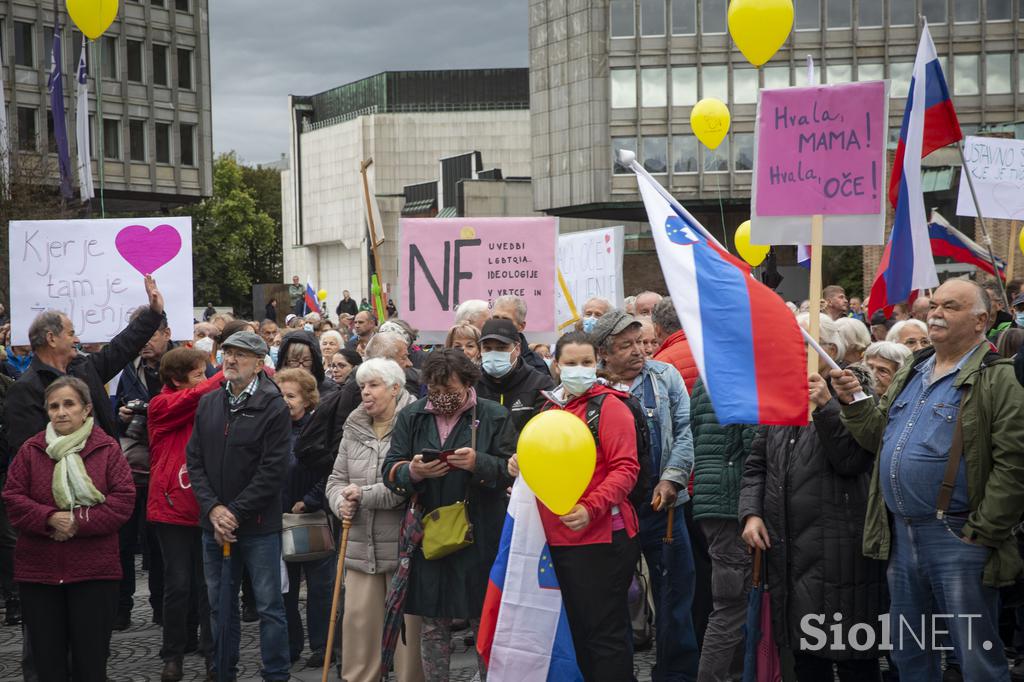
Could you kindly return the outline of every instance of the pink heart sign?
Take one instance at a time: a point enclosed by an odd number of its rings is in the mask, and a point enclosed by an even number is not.
[[[169,262],[179,253],[182,244],[180,235],[175,228],[167,224],[162,224],[152,229],[140,225],[131,225],[119,231],[115,240],[116,247],[121,256],[142,275],[153,274],[161,267]]]

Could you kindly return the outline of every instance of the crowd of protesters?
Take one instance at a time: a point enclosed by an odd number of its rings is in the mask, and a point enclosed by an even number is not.
[[[401,682],[448,681],[454,634],[473,641],[500,541],[510,487],[519,475],[516,439],[528,421],[543,410],[565,410],[586,422],[596,450],[595,472],[577,504],[561,517],[538,505],[580,670],[588,682],[635,680],[634,653],[654,637],[653,680],[741,680],[754,555],[761,555],[784,680],[1024,680],[1024,603],[1018,533],[1024,510],[1024,296],[1011,281],[1006,311],[999,287],[956,278],[904,306],[866,318],[867,302],[826,286],[820,312],[789,303],[801,326],[817,313],[821,347],[841,369],[822,361],[809,381],[807,426],[720,424],[671,299],[647,290],[627,299],[622,309],[601,297],[582,302],[576,325],[551,345],[527,340],[527,303],[514,296],[461,302],[442,344],[426,347],[390,304],[382,316],[345,292],[336,309],[307,312],[297,276],[285,307],[271,300],[261,321],[242,320],[209,306],[189,334],[168,327],[157,282],[146,277],[147,300],[109,343],[84,349],[67,315],[46,310],[31,323],[28,347],[3,346],[0,537],[0,577],[6,626],[22,626],[24,679],[51,682],[105,680],[112,631],[133,628],[138,553],[147,578],[154,622],[163,628],[157,669],[162,682],[184,679],[187,654],[202,655],[208,680],[236,679],[242,621],[258,621],[262,678],[287,681],[294,666],[322,667],[329,656],[345,681],[376,682],[391,668]],[[472,539],[442,553],[417,544],[416,518],[461,505]],[[325,551],[305,555],[281,540],[293,524],[322,522],[333,542]],[[328,652],[332,588],[343,580],[338,636]],[[343,576],[336,576],[340,522],[351,523]]]

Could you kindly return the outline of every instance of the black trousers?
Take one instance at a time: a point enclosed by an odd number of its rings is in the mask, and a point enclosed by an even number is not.
[[[693,518],[693,501],[691,500],[683,505],[685,519],[694,560],[695,576],[695,589],[691,613],[698,646],[703,648],[703,642],[713,605],[711,580],[712,576],[712,566],[709,551],[708,543],[699,524]]]
[[[195,640],[197,628],[199,633],[199,652],[205,656],[213,650],[210,623],[210,613],[203,567],[202,532],[200,528],[154,522],[153,527],[159,542],[163,563],[163,639],[159,657],[165,661],[182,659],[188,640]]]
[[[25,630],[32,650],[39,682],[67,682],[69,675],[76,682],[106,682],[106,667],[113,624],[117,609],[118,581],[87,581],[62,585],[47,585],[23,582],[19,584]],[[71,659],[69,672],[68,653]]]
[[[561,591],[580,669],[586,682],[620,682],[633,679],[633,660],[629,642],[628,591],[634,567],[638,561],[640,550],[637,538],[629,538],[625,530],[614,531],[611,544],[550,547],[551,555]]]
[[[880,667],[878,658],[862,660],[852,660],[836,661],[811,655],[794,652],[794,671],[798,682],[820,682],[824,680],[830,681],[834,679],[833,665],[835,665],[840,682],[874,682],[881,679]]]
[[[159,542],[152,527],[146,520],[146,509],[148,494],[148,486],[136,486],[135,506],[132,515],[119,530],[119,550],[123,577],[120,583],[118,606],[118,612],[130,614],[134,605],[134,596],[136,589],[135,555],[140,546],[143,553],[148,553],[148,557],[144,559],[144,564],[148,566],[148,584],[150,592],[149,602],[157,619],[161,618],[163,605],[163,563],[160,554]]]

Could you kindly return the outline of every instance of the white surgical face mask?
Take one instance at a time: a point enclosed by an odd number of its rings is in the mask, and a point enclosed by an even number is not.
[[[193,347],[198,350],[208,353],[212,352],[214,344],[213,338],[208,337],[204,337],[194,342]]]
[[[593,366],[588,367],[584,366],[560,366],[560,376],[563,387],[571,394],[577,396],[582,395],[588,391],[596,382],[597,378],[597,368]]]
[[[493,377],[498,378],[505,376],[512,368],[511,356],[513,352],[497,351],[485,351],[482,356],[482,366],[484,371],[489,375]]]

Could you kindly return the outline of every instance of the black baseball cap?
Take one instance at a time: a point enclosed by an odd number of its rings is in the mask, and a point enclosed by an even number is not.
[[[504,343],[514,344],[519,342],[519,333],[518,329],[512,321],[501,318],[491,318],[485,322],[481,335],[481,342],[490,339],[498,340]]]

